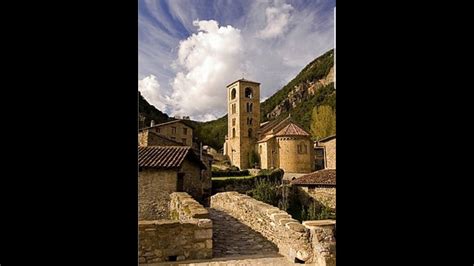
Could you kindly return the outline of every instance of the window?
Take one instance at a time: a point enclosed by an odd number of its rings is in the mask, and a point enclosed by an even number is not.
[[[247,118],[247,125],[252,125],[253,119],[248,117]]]
[[[253,98],[253,93],[251,88],[247,87],[245,90],[245,97],[248,98]]]
[[[232,120],[232,126],[235,126],[236,120],[234,117]]]
[[[236,134],[235,129],[234,127],[232,130],[232,137],[235,138]]]
[[[249,124],[252,125],[253,119],[251,117],[250,120]]]
[[[157,133],[160,133],[160,128],[157,128],[155,129]]]
[[[236,95],[236,90],[235,89],[236,88],[232,89],[231,94],[231,100],[235,99]]]
[[[259,145],[259,154],[263,153],[262,152],[262,145]]]
[[[233,114],[237,113],[236,112],[236,105],[234,104],[231,105],[232,113]]]
[[[187,135],[187,128],[183,128],[183,135]]]
[[[252,136],[252,130],[253,132],[252,128],[249,128],[248,131],[248,137],[251,138]]]
[[[251,112],[253,111],[253,103],[246,103],[246,111],[250,113]]]
[[[176,127],[171,127],[172,131],[172,134],[176,134]]]
[[[182,142],[185,146],[186,144],[186,138],[182,138]]]
[[[303,142],[301,142],[298,146],[297,144],[298,153],[301,154],[306,154],[307,152],[307,147],[305,143]]]

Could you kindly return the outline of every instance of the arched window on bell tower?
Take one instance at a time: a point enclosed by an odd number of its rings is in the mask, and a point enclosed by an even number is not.
[[[249,128],[248,131],[248,137],[251,138],[252,138],[252,134],[253,132],[252,128]]]
[[[232,130],[232,137],[235,138],[236,136],[236,131],[234,127]]]
[[[245,97],[247,98],[251,98],[249,99],[253,98],[253,92],[251,88],[247,87],[245,90]]]
[[[231,100],[235,99],[236,95],[236,89],[234,89],[236,88],[232,89],[231,94]]]

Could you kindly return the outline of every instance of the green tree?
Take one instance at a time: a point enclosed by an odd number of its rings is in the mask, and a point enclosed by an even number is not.
[[[318,106],[313,108],[312,114],[311,131],[312,136],[318,140],[325,137],[336,134],[336,117],[335,112],[331,106],[325,105],[321,105],[323,106]]]

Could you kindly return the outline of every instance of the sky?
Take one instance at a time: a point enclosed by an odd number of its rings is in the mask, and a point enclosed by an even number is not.
[[[334,47],[334,16],[335,0],[144,0],[139,0],[138,21],[138,41],[139,65],[138,86],[141,93],[149,103],[171,116],[187,116],[196,121],[210,121],[226,114],[226,85],[243,77],[250,80],[260,82],[261,101],[266,99],[289,82],[311,61]]]

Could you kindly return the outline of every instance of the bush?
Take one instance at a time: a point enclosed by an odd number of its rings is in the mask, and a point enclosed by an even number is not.
[[[278,204],[278,200],[277,185],[279,184],[275,184],[275,183],[265,179],[256,179],[255,185],[255,189],[253,189],[251,193],[253,198],[257,199],[258,200],[272,205],[275,206]]]
[[[214,171],[213,169],[212,173],[212,177],[233,177],[242,176],[246,176],[250,175],[250,174],[248,170],[238,171]]]

